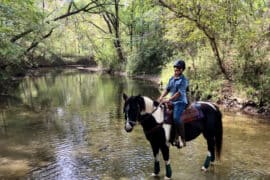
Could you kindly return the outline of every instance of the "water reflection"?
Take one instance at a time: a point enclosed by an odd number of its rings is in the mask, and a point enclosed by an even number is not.
[[[0,179],[15,178],[42,179],[119,179],[123,178],[134,179],[151,179],[149,176],[152,171],[153,159],[150,147],[143,134],[142,129],[138,126],[132,134],[127,134],[123,128],[122,95],[124,91],[129,94],[141,94],[156,98],[160,95],[157,88],[149,82],[133,80],[122,77],[116,77],[98,74],[84,73],[73,70],[64,71],[52,71],[37,78],[28,78],[23,81],[13,96],[4,98],[1,102],[0,125]],[[202,136],[189,143],[187,147],[180,151],[171,148],[172,165],[175,179],[240,179],[244,177],[255,179],[268,178],[270,170],[269,154],[266,149],[270,146],[269,135],[270,125],[243,119],[243,116],[227,115],[224,120],[224,146],[222,162],[218,163],[209,173],[203,174],[199,170],[206,153],[206,144]]]

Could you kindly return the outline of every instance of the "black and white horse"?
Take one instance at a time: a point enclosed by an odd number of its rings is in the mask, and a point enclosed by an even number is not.
[[[125,129],[127,132],[131,132],[138,121],[142,125],[146,139],[150,142],[155,160],[154,165],[154,170],[153,175],[156,176],[160,173],[159,155],[159,151],[161,151],[166,165],[166,170],[165,179],[170,179],[172,175],[169,156],[170,135],[172,125],[165,123],[164,118],[164,111],[165,107],[160,105],[148,97],[139,95],[129,97],[125,94],[123,94],[124,101]],[[205,171],[208,169],[209,165],[215,161],[216,154],[219,159],[221,154],[222,144],[222,136],[223,132],[222,123],[222,115],[218,107],[213,104],[206,102],[196,102],[195,105],[200,111],[202,115],[201,117],[190,121],[185,123],[185,137],[186,141],[190,141],[196,138],[202,133],[207,142],[208,147],[208,151],[202,170]]]

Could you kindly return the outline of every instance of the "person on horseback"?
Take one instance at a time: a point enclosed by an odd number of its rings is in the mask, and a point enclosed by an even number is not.
[[[178,147],[179,148],[181,148],[186,145],[185,141],[185,137],[184,124],[181,119],[180,117],[186,108],[188,104],[187,94],[188,80],[183,74],[183,72],[185,69],[185,62],[182,60],[177,60],[174,64],[174,75],[170,78],[166,87],[164,91],[158,99],[160,103],[172,103],[173,105],[173,117],[175,133],[175,141],[174,145]],[[168,99],[164,99],[165,96],[170,93],[171,95],[172,96]]]

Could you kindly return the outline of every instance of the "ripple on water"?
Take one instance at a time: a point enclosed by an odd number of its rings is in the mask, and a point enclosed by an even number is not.
[[[270,179],[270,174],[262,171],[260,170],[255,170],[257,169],[251,170],[246,170],[235,168],[234,167],[231,171],[230,176],[229,174],[230,179],[247,179],[258,180],[256,179],[260,180],[263,179],[267,180],[265,179]]]
[[[87,74],[77,74],[79,75],[53,77],[52,81],[43,77],[24,84],[19,94],[23,95],[23,102],[37,110],[33,112],[27,108],[18,107],[16,103],[11,103],[8,110],[2,115],[8,128],[0,130],[0,133],[8,136],[0,136],[0,178],[24,178],[30,167],[34,168],[28,175],[28,179],[46,179],[50,180],[59,179],[84,179],[148,179],[153,169],[153,159],[151,147],[147,141],[140,126],[136,126],[131,134],[124,131],[123,103],[121,95],[123,90],[135,94],[140,94],[158,97],[159,91],[147,83],[132,81],[127,82],[121,78],[114,82],[111,78]],[[207,153],[207,147],[206,142],[202,136],[193,141],[188,143],[187,147],[179,150],[172,147],[170,155],[174,179],[183,179],[188,180],[207,179],[270,179],[269,175],[270,169],[268,148],[270,144],[269,137],[270,125],[257,123],[253,118],[246,122],[237,116],[229,117],[224,114],[223,119],[224,135],[223,154],[221,164],[211,168],[208,173],[201,173],[200,169]],[[161,178],[164,178],[164,163],[160,155],[161,165]],[[24,92],[31,92],[36,91],[34,96]],[[34,107],[44,107],[44,110]],[[29,85],[34,82],[35,86]],[[7,176],[2,174],[7,172]]]

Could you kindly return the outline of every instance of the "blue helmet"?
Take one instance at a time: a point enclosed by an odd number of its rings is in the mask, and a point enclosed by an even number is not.
[[[172,67],[181,68],[184,70],[185,70],[185,62],[182,60],[177,60],[174,64],[175,65]]]

